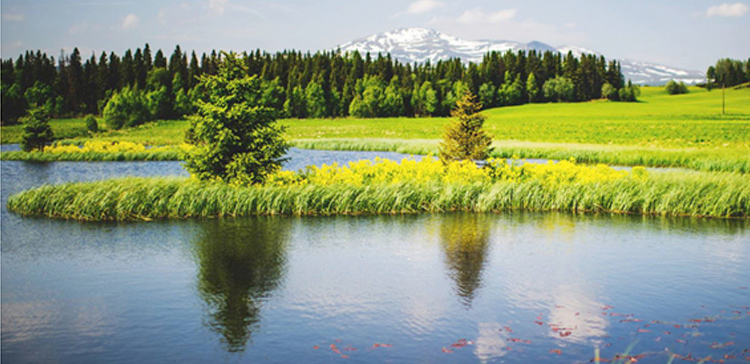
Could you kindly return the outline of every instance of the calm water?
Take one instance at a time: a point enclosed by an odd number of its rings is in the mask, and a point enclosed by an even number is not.
[[[118,163],[49,163],[2,162],[2,360],[9,363],[318,362],[589,362],[598,347],[602,357],[611,359],[616,353],[647,354],[638,362],[667,363],[669,353],[742,362],[750,355],[750,238],[748,222],[736,221],[531,213],[335,217],[210,219],[124,223],[86,223],[19,217],[4,210],[8,195],[30,186],[74,180],[91,180],[123,175],[185,175],[178,162]],[[288,169],[297,169],[307,164],[370,158],[373,154],[294,150]]]

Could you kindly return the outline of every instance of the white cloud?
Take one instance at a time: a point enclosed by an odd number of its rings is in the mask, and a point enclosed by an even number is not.
[[[139,23],[139,18],[134,14],[128,14],[124,19],[122,23],[122,29],[131,29],[136,27]]]
[[[568,22],[570,23],[565,23],[564,26],[569,29],[573,29],[577,27],[577,24],[572,22]]]
[[[25,15],[20,13],[3,13],[2,16],[2,20],[4,21],[17,22],[21,22],[25,20]]]
[[[435,17],[430,21],[430,25],[440,31],[468,40],[479,39],[502,39],[526,42],[535,40],[554,45],[567,44],[575,44],[585,46],[588,40],[588,35],[577,26],[571,27],[566,24],[555,24],[543,23],[530,19],[519,19],[515,9],[492,12],[485,14],[475,9],[463,13],[458,17]]]
[[[459,23],[466,24],[489,23],[491,24],[505,22],[514,18],[517,13],[517,9],[509,9],[493,12],[486,12],[479,8],[475,8],[466,11],[455,20]]]
[[[84,23],[79,23],[75,24],[68,29],[68,33],[71,35],[77,35],[86,34],[92,32],[97,32],[102,30],[102,26],[98,24],[93,24],[86,22],[82,22]]]
[[[419,14],[429,12],[434,10],[440,7],[444,6],[444,3],[438,1],[432,0],[417,0],[409,5],[406,11],[407,14]]]
[[[738,17],[742,16],[750,10],[750,7],[742,3],[728,4],[730,3],[725,3],[720,5],[709,7],[705,14],[709,17],[717,16],[726,17]]]
[[[219,15],[223,15],[228,9],[231,12],[242,12],[250,14],[255,15],[261,18],[264,18],[263,14],[256,10],[250,7],[242,5],[231,4],[229,0],[209,0],[209,8],[213,13]]]
[[[224,13],[229,2],[229,0],[209,0],[209,8],[214,12],[220,15]]]

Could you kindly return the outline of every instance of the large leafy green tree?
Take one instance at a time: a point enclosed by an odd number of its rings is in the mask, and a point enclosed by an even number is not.
[[[191,124],[188,133],[188,141],[196,146],[186,157],[186,169],[195,177],[201,180],[219,180],[237,184],[247,184],[262,183],[268,175],[280,169],[283,157],[290,145],[282,137],[284,128],[275,122],[278,111],[261,104],[262,96],[261,81],[255,76],[248,76],[247,65],[233,53],[224,53],[225,58],[221,64],[216,75],[202,75],[199,83],[206,91],[205,99],[197,102],[197,113],[190,118]]]
[[[439,156],[442,162],[446,164],[451,161],[456,160],[484,160],[488,158],[491,150],[491,146],[492,139],[485,131],[483,127],[485,116],[480,113],[482,105],[476,101],[476,97],[467,91],[457,102],[456,107],[450,114],[456,120],[446,126],[444,133],[444,138],[439,147]]]

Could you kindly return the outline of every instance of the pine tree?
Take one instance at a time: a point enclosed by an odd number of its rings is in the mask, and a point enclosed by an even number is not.
[[[43,150],[45,146],[53,140],[54,135],[49,123],[49,116],[46,109],[40,106],[29,108],[28,115],[23,120],[23,131],[21,145],[21,149],[24,151]]]
[[[219,180],[236,184],[263,183],[268,175],[280,169],[283,157],[289,147],[282,135],[285,128],[274,122],[278,111],[259,104],[261,89],[260,79],[255,76],[247,76],[247,65],[233,53],[223,53],[224,59],[219,68],[217,75],[201,75],[199,87],[203,87],[207,93],[206,99],[197,102],[198,113],[191,117],[191,124],[187,134],[190,142],[197,147],[186,156],[186,169],[195,177],[201,180]]]
[[[455,160],[484,160],[488,158],[492,148],[490,146],[493,139],[484,131],[483,126],[486,117],[480,113],[482,105],[478,103],[475,96],[467,91],[457,103],[456,108],[451,112],[451,116],[456,120],[447,125],[444,132],[444,138],[439,147],[440,155],[440,160],[445,164]]]
[[[531,103],[535,101],[539,93],[539,88],[536,79],[534,72],[530,73],[526,82],[526,88],[528,98],[528,102]]]

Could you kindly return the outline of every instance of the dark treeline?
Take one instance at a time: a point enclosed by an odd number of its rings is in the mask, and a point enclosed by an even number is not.
[[[750,57],[746,62],[726,58],[718,60],[715,66],[710,66],[707,71],[708,85],[709,89],[713,87],[720,87],[724,86],[729,87],[748,82],[750,82]]]
[[[262,81],[262,102],[282,110],[287,117],[326,117],[447,116],[460,95],[467,90],[477,95],[485,108],[538,102],[583,101],[605,97],[613,100],[634,101],[636,94],[635,87],[626,86],[619,63],[592,55],[575,56],[549,52],[526,51],[487,54],[479,64],[464,64],[458,59],[422,64],[405,64],[392,59],[390,55],[330,52],[306,53],[288,51],[272,54],[259,51],[241,54],[251,75],[257,75]],[[8,122],[16,121],[32,105],[44,106],[54,117],[105,113],[109,101],[143,103],[143,118],[174,118],[193,112],[192,103],[203,94],[197,87],[200,75],[215,74],[223,57],[215,51],[198,57],[195,52],[188,54],[177,46],[168,58],[160,49],[153,53],[147,43],[143,49],[127,50],[121,57],[113,52],[83,59],[77,48],[70,55],[62,54],[57,60],[39,51],[2,61],[2,120]]]

